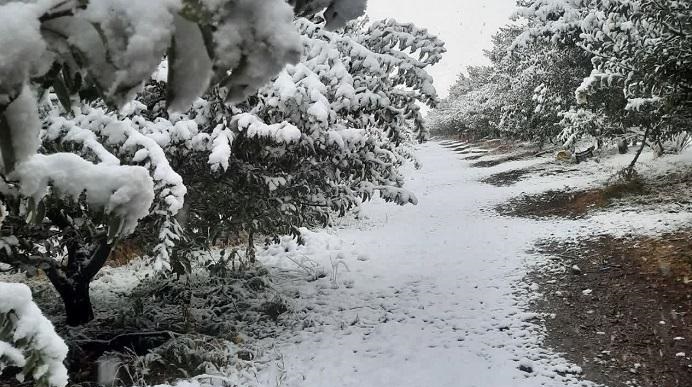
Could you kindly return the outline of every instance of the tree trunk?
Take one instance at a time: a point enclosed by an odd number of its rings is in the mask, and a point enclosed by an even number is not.
[[[190,207],[191,205],[189,200],[185,200],[183,206],[175,217],[179,225],[183,231],[187,231],[187,226],[189,218]]]
[[[113,246],[104,238],[87,246],[74,241],[68,242],[68,262],[66,266],[57,266],[45,271],[49,279],[60,295],[64,304],[66,316],[66,323],[70,326],[78,326],[93,320],[94,315],[89,293],[89,284],[105,263]]]
[[[624,138],[620,138],[617,143],[618,149],[619,154],[626,154],[628,151],[628,146],[627,142]]]
[[[634,172],[634,168],[646,144],[646,141],[650,131],[651,130],[648,126],[643,135],[642,139],[642,143],[637,152],[634,158],[630,164],[626,169],[625,178],[629,179],[633,176]]]
[[[256,260],[256,252],[254,242],[253,232],[249,232],[248,235],[248,244],[246,252],[246,257],[249,261],[251,264],[255,264]]]
[[[66,324],[70,326],[78,326],[87,323],[93,319],[94,315],[89,293],[89,282],[74,283],[73,286],[56,287],[64,303],[66,316]]]
[[[14,148],[12,142],[11,129],[3,111],[0,114],[0,152],[2,156],[2,164],[4,167],[4,172],[8,174],[13,171],[15,162]]]

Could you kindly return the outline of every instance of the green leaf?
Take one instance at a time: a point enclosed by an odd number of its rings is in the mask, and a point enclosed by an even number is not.
[[[71,112],[71,108],[72,106],[71,102],[69,89],[60,73],[53,81],[53,88],[61,104],[67,113]]]
[[[63,81],[67,89],[71,91],[74,86],[74,83],[72,79],[72,75],[70,73],[69,65],[65,64],[62,66],[62,70],[61,72]]]
[[[81,90],[83,83],[83,78],[81,73],[77,72],[75,75],[73,82],[73,85],[70,91],[73,95],[77,93]]]
[[[14,326],[11,319],[9,313],[0,314],[0,340],[4,341],[8,341],[11,339],[11,335],[14,329]]]
[[[26,375],[30,375],[34,372],[33,371],[37,366],[39,362],[40,358],[39,354],[36,352],[32,351],[31,354],[27,360],[22,370],[22,374],[26,376]]]

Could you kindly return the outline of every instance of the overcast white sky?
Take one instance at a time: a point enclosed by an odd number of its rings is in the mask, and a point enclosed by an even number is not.
[[[412,22],[420,27],[424,27],[441,37],[446,43],[447,52],[441,62],[430,70],[435,80],[435,85],[441,98],[448,94],[448,88],[455,80],[459,72],[469,65],[488,64],[487,60],[483,55],[482,50],[490,47],[490,39],[497,29],[508,22],[517,0],[368,0],[368,15],[373,19],[380,19],[392,17],[401,22]]]

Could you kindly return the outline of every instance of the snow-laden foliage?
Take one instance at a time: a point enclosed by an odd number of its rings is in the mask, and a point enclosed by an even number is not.
[[[592,56],[593,70],[576,91],[579,102],[586,103],[592,95],[603,89],[618,88],[627,102],[626,110],[638,110],[642,103],[651,105],[652,111],[662,116],[662,132],[681,130],[669,126],[681,123],[678,119],[689,120],[691,78],[688,71],[692,61],[692,4],[683,1],[625,0],[601,1],[585,1],[536,1],[522,9],[521,13],[529,17],[535,17],[544,22],[524,32],[521,39],[527,41],[541,39],[547,34],[553,39],[564,39],[569,35],[578,35],[577,45]]]
[[[34,379],[34,385],[40,387],[63,387],[67,385],[68,381],[67,369],[63,364],[68,352],[68,348],[60,337],[56,333],[52,324],[41,312],[32,299],[31,291],[26,285],[22,284],[0,282],[0,338],[0,373],[7,367],[20,367],[21,371],[16,377],[21,383],[26,378]]]
[[[166,52],[172,61],[168,77],[168,102],[171,109],[183,110],[206,90],[210,80],[227,88],[226,99],[241,100],[269,80],[288,62],[297,62],[301,46],[298,34],[292,23],[293,15],[291,8],[280,0],[258,2],[246,0],[226,1],[159,0],[146,2],[101,0],[83,1],[43,1],[32,2],[5,2],[0,7],[2,34],[0,109],[2,113],[2,152],[4,169],[9,179],[19,183],[21,193],[39,202],[49,183],[74,200],[85,191],[90,203],[101,207],[123,221],[114,234],[127,235],[133,232],[138,220],[145,217],[153,201],[151,179],[141,170],[104,163],[89,165],[73,156],[52,156],[49,163],[44,156],[32,158],[38,149],[40,120],[29,83],[30,79],[39,79],[38,87],[52,86],[66,110],[70,112],[70,95],[96,93],[106,102],[122,106],[141,89],[142,83],[157,67]],[[94,174],[101,176],[106,183],[101,190],[87,186],[85,180]],[[57,176],[66,176],[73,185],[68,189]],[[136,178],[127,182],[122,177],[131,175]],[[76,169],[85,171],[83,175],[73,174]],[[185,71],[184,77],[175,75]]]
[[[272,237],[297,231],[298,227],[328,224],[333,214],[342,215],[376,195],[398,204],[417,203],[414,195],[404,189],[400,167],[413,156],[409,144],[427,137],[418,103],[433,107],[438,99],[426,68],[438,62],[445,50],[442,42],[422,28],[389,20],[371,23],[363,19],[338,32],[330,31],[364,10],[364,1],[306,1],[290,4],[303,16],[326,8],[322,22],[305,19],[293,20],[291,7],[280,0],[263,1],[159,0],[149,3],[94,0],[87,2],[8,2],[1,6],[26,19],[27,45],[35,38],[38,67],[24,66],[23,72],[1,74],[21,78],[17,86],[3,80],[1,140],[3,165],[2,200],[8,211],[0,261],[31,274],[42,269],[64,299],[69,325],[80,324],[92,318],[88,286],[120,239],[131,238],[153,255],[156,268],[184,270],[190,257],[189,242],[214,243],[220,234],[245,233],[249,241],[248,258],[252,261],[253,235]],[[15,51],[14,41],[2,41]]]
[[[67,188],[62,188],[57,176],[45,175],[40,181],[44,186],[49,178],[54,189],[61,193],[68,189],[74,191],[72,196],[78,196],[83,191],[88,191],[87,202],[92,206],[102,202],[108,203],[105,210],[114,219],[123,218],[115,233],[129,235],[137,225],[137,220],[147,216],[160,217],[163,223],[175,222],[174,217],[183,206],[186,189],[181,178],[170,166],[163,147],[169,144],[146,135],[152,131],[151,126],[165,125],[162,121],[152,123],[137,115],[121,119],[100,107],[90,107],[84,106],[80,112],[74,111],[71,119],[60,116],[54,111],[44,121],[47,127],[44,139],[45,146],[76,146],[85,158],[95,155],[99,166],[111,164],[121,170],[121,183],[116,179],[104,180],[99,177],[100,169],[73,154],[54,154],[43,156],[50,163],[50,158],[73,159],[75,163],[85,165],[64,177]],[[164,227],[160,230],[162,234],[161,245],[156,247],[157,266],[166,267],[170,246],[166,236],[176,239],[176,230]],[[36,179],[36,173],[29,169],[25,172],[27,179]],[[137,219],[125,216],[133,213],[141,214]],[[119,206],[125,206],[122,217],[119,216]],[[111,195],[108,199],[99,200],[99,195]],[[21,190],[26,190],[27,185],[20,180]],[[126,206],[140,206],[136,212]],[[138,166],[123,166],[124,163],[132,163]],[[134,196],[128,191],[132,191],[141,196]],[[45,169],[37,168],[33,171],[41,171]],[[36,203],[41,199],[34,197]],[[138,192],[143,187],[147,189]]]
[[[493,47],[485,53],[493,64],[489,67],[467,69],[470,83],[460,95],[450,94],[448,101],[443,102],[440,109],[431,114],[432,127],[447,127],[447,131],[459,130],[474,136],[502,136],[543,141],[553,138],[560,133],[558,114],[576,104],[574,90],[588,73],[588,57],[575,48],[560,42],[542,42],[529,46],[514,46],[514,42],[522,32],[522,26],[512,25],[500,29],[493,39]]]
[[[595,56],[593,61],[595,74],[629,78],[623,91],[630,94],[652,89],[678,88],[686,84],[684,70],[689,60],[690,20],[691,5],[687,2],[673,1],[660,2],[649,0],[613,0],[607,1],[585,0],[541,0],[530,2],[519,10],[518,14],[537,22],[530,25],[517,41],[517,45],[528,44],[536,40],[576,40],[578,45]],[[676,86],[669,84],[676,81],[682,82]]]
[[[581,136],[588,134],[603,137],[621,136],[632,126],[643,127],[649,138],[658,143],[675,137],[678,133],[690,130],[692,99],[689,67],[692,63],[692,6],[689,2],[644,0],[533,0],[520,2],[516,15],[522,22],[510,26],[514,36],[510,41],[500,39],[507,29],[500,31],[489,54],[495,71],[511,79],[506,89],[496,96],[505,102],[501,119],[496,122],[500,131],[513,137],[563,140],[569,145]],[[443,110],[435,116],[459,116],[463,114]],[[491,83],[502,84],[499,76]],[[461,106],[460,111],[475,109]]]
[[[297,16],[308,16],[315,13],[324,8],[323,16],[326,22],[326,28],[332,30],[344,27],[349,20],[356,19],[364,14],[367,4],[367,0],[287,0],[290,4],[294,5]]]
[[[185,111],[211,86],[224,91],[219,103],[240,102],[271,80],[288,63],[298,63],[303,48],[294,20],[294,7],[307,16],[328,9],[327,18],[335,27],[364,8],[364,2],[306,1],[291,5],[282,0],[125,0],[20,0],[0,2],[0,197],[7,212],[2,238],[0,261],[30,273],[43,269],[66,303],[69,324],[79,324],[92,318],[87,285],[104,263],[115,243],[141,229],[155,253],[157,267],[168,268],[170,251],[182,232],[175,217],[183,206],[186,189],[180,175],[171,167],[168,157],[171,151],[164,148],[187,140],[195,150],[212,152],[209,158],[222,164],[234,136],[227,130],[205,133],[197,138],[179,138],[194,128],[188,120],[171,130],[158,127],[178,122],[138,116],[143,107],[128,102],[138,93],[166,55],[169,63],[163,96],[168,112]],[[172,134],[167,141],[156,134]]]
[[[172,164],[182,176],[190,192],[183,217],[187,232],[196,238],[215,238],[219,233],[228,234],[248,233],[252,246],[252,236],[258,234],[269,237],[290,233],[298,235],[297,227],[327,225],[333,213],[341,216],[377,194],[386,200],[401,204],[416,203],[415,196],[404,189],[400,166],[412,157],[409,148],[412,140],[426,136],[417,103],[436,104],[436,94],[425,68],[437,62],[444,51],[443,43],[422,29],[390,20],[373,23],[362,21],[350,25],[342,32],[331,32],[322,25],[301,18],[297,23],[302,34],[303,54],[301,63],[287,66],[276,78],[243,103],[232,106],[223,104],[225,89],[216,89],[197,101],[187,115],[170,115],[171,124],[155,126],[161,132],[146,134],[164,141]],[[151,107],[149,115],[161,110],[161,85],[152,82],[138,100]],[[178,128],[184,121],[187,131],[183,134]],[[175,145],[168,143],[173,137],[178,139]]]
[[[481,137],[489,135],[499,135],[499,129],[498,125],[500,118],[501,110],[504,105],[496,96],[502,93],[507,87],[507,80],[496,74],[492,67],[480,66],[467,68],[468,76],[460,74],[459,78],[450,91],[450,96],[441,102],[437,109],[431,111],[428,120],[433,130],[449,134],[457,132],[463,132],[468,135]]]

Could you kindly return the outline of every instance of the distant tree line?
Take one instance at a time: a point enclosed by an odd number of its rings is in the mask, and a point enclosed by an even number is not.
[[[687,144],[692,121],[692,3],[687,1],[627,0],[520,0],[513,22],[499,30],[493,38],[493,46],[485,52],[491,63],[487,66],[469,67],[465,74],[460,74],[449,95],[429,117],[430,129],[436,133],[461,134],[472,138],[499,137],[556,144],[570,149],[582,138],[594,138],[601,142],[617,139],[647,143],[660,154],[669,149],[678,150]]]

